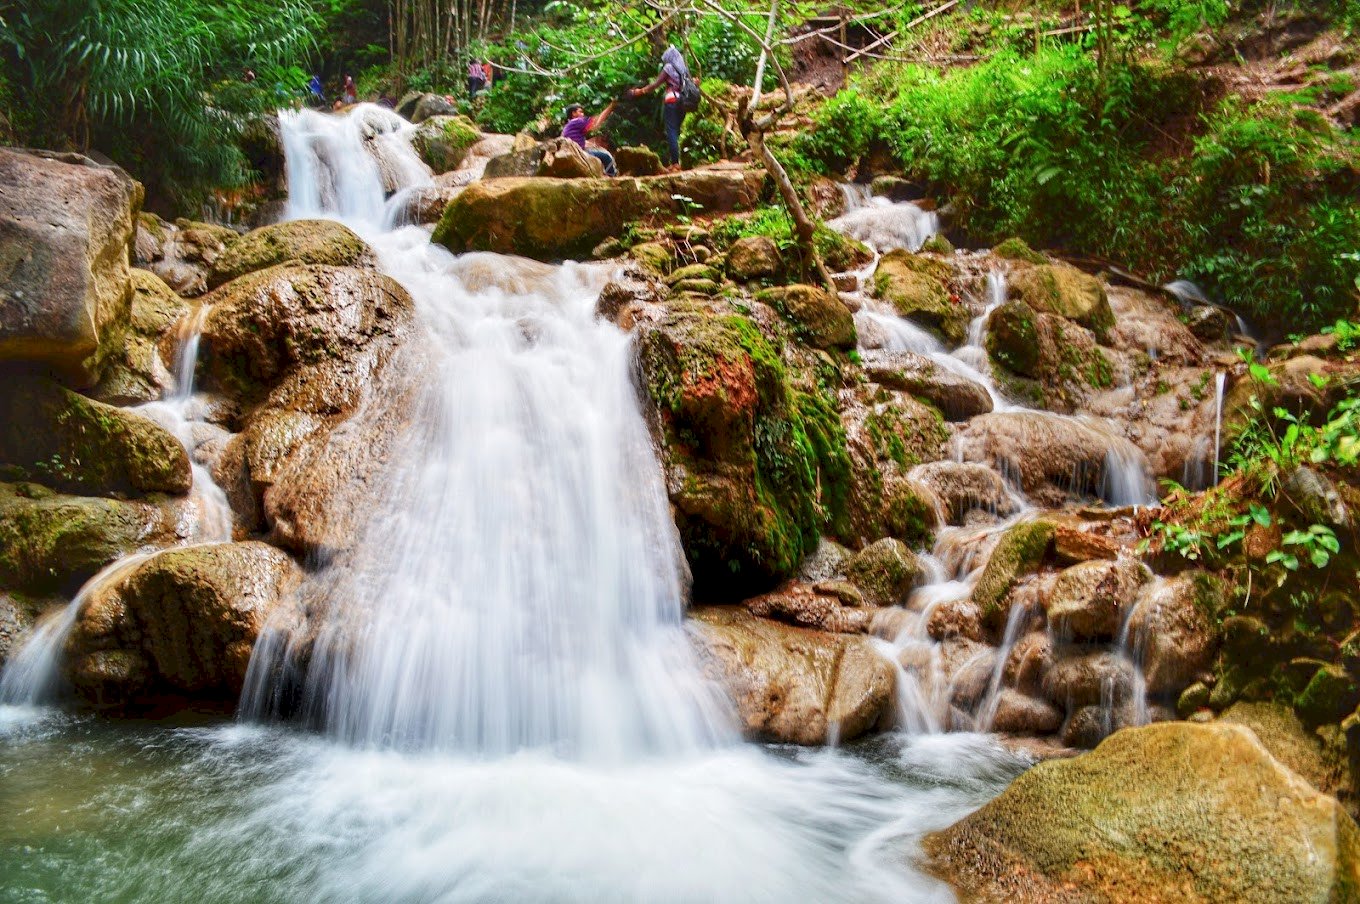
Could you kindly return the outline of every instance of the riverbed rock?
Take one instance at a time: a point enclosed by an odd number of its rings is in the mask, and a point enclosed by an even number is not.
[[[109,563],[141,547],[174,542],[175,514],[164,506],[153,503],[64,495],[32,483],[0,483],[0,586],[36,594],[73,593],[83,582]]]
[[[853,349],[856,344],[855,324],[850,312],[835,295],[817,287],[806,285],[791,285],[765,290],[756,295],[757,300],[770,305],[790,323],[796,336],[810,347],[827,350],[837,349],[846,350]]]
[[[907,474],[918,463],[938,459],[946,434],[937,413],[907,394],[869,385],[841,394],[841,412],[850,462],[846,525],[840,536],[856,547],[886,535],[916,546],[922,545],[934,529],[935,513],[930,502]]]
[[[482,140],[482,133],[467,117],[459,115],[439,115],[423,120],[411,135],[410,144],[417,154],[436,176],[459,168],[472,147]]]
[[[962,343],[966,336],[970,313],[951,293],[949,286],[952,272],[948,265],[929,257],[898,249],[881,256],[873,277],[874,294],[892,305],[898,314],[936,333],[952,346]]]
[[[332,220],[295,220],[256,229],[239,238],[215,262],[208,278],[209,285],[214,288],[241,276],[287,262],[335,266],[375,266],[376,259],[368,245],[347,227]]]
[[[405,114],[413,124],[420,124],[429,119],[436,117],[455,115],[457,111],[456,106],[448,97],[431,92],[427,92],[420,95],[409,107],[409,114]]]
[[[1011,590],[1022,576],[1037,568],[1047,555],[1051,547],[1055,528],[1052,522],[1044,520],[1021,521],[1007,530],[992,549],[982,573],[973,589],[972,598],[979,608],[985,625],[995,632],[1004,624],[1009,610],[1005,603]]]
[[[94,355],[104,331],[127,315],[130,292],[128,281],[129,252],[135,230],[134,219],[143,200],[142,187],[118,167],[100,165],[81,155],[0,148],[0,360],[35,361],[51,367],[81,386],[96,378],[100,363]]]
[[[604,178],[603,164],[599,159],[590,155],[579,145],[569,139],[557,138],[544,142],[536,174],[541,177],[567,179],[590,178]]]
[[[1033,378],[1038,376],[1041,351],[1037,323],[1037,314],[1023,301],[1011,300],[997,307],[988,317],[986,324],[986,348],[992,359],[1014,373]]]
[[[700,170],[646,178],[580,178],[576,179],[522,178],[494,178],[475,183],[450,203],[434,233],[433,240],[456,252],[483,250],[522,255],[541,260],[586,257],[602,240],[620,235],[627,224],[644,218],[682,212],[676,196],[687,198],[686,206],[705,214],[726,213],[755,207],[765,175],[759,170]]]
[[[1140,563],[1131,559],[1121,559],[1113,561],[1099,560],[1081,563],[1065,569],[1058,574],[1044,603],[1048,623],[1060,638],[1083,641],[1108,640],[1118,632],[1124,615],[1132,605],[1139,590],[1151,577],[1146,568]]]
[[[966,421],[977,415],[992,412],[993,406],[990,394],[981,384],[941,367],[923,355],[907,352],[893,352],[876,355],[865,363],[866,374],[871,381],[893,389],[906,392],[934,406],[950,421]]]
[[[743,237],[732,243],[727,252],[727,273],[732,279],[743,281],[775,276],[782,271],[783,264],[778,247],[769,236],[756,235]]]
[[[893,538],[882,538],[858,551],[844,565],[847,578],[859,588],[871,604],[881,606],[900,605],[904,603],[911,589],[924,573],[919,559],[905,543]]]
[[[1009,280],[1012,296],[1028,305],[1034,311],[1054,314],[1074,321],[1089,329],[1103,342],[1116,323],[1105,288],[1100,280],[1066,264],[1044,264],[1018,270]]]
[[[239,236],[234,230],[218,225],[178,219],[171,224],[148,212],[142,212],[138,217],[133,259],[135,264],[157,274],[178,296],[196,297],[208,291],[208,275],[214,263]]]
[[[1037,697],[1030,696],[1010,688],[1005,688],[1000,692],[990,730],[1004,733],[1033,736],[1051,734],[1057,731],[1063,723],[1063,712],[1048,701]]]
[[[773,592],[746,600],[744,606],[751,614],[761,618],[772,619],[803,627],[838,633],[864,633],[870,628],[871,610],[844,605],[841,593],[825,592],[836,588],[809,585],[795,581],[783,585]]]
[[[912,481],[927,488],[944,507],[948,523],[955,525],[963,525],[970,514],[979,510],[996,517],[1007,517],[1015,512],[1015,504],[1002,479],[994,470],[980,464],[949,461],[939,461],[914,467],[908,475]]]
[[[1134,675],[1133,664],[1113,651],[1079,647],[1060,647],[1056,650],[1051,664],[1043,679],[1043,691],[1046,698],[1072,713],[1085,706],[1118,705],[1128,700],[1132,692]]]
[[[173,356],[167,362],[159,352],[166,338],[178,322],[188,313],[189,305],[155,274],[135,267],[130,276],[132,291],[128,320],[113,325],[101,338],[100,357],[103,363],[99,382],[87,392],[92,398],[114,405],[133,405],[161,399],[174,386],[170,368],[174,366]]]
[[[617,169],[620,175],[627,176],[651,176],[661,174],[664,167],[658,155],[649,148],[642,146],[626,146],[617,149],[614,154]]]
[[[877,726],[890,712],[894,681],[892,665],[877,654],[866,637],[815,631],[755,618],[743,610],[728,607],[703,607],[691,612],[690,624],[707,673],[727,687],[746,733],[756,739],[817,746],[833,737],[845,742]]]
[[[1210,619],[1212,615],[1205,603],[1205,584],[1213,581],[1201,572],[1191,571],[1172,578],[1145,585],[1128,619],[1128,635],[1132,644],[1140,651],[1142,667],[1149,693],[1156,695],[1177,694],[1210,668],[1218,649],[1217,635]]]
[[[96,706],[115,707],[155,700],[165,694],[184,695],[199,700],[234,701],[240,694],[254,644],[271,611],[290,597],[301,581],[301,570],[285,553],[261,542],[203,545],[165,550],[95,591],[67,641],[67,673],[79,694]]]
[[[932,871],[949,881],[970,900],[1012,900],[1117,904],[1230,901],[1255,904],[1284,901],[1345,901],[1360,893],[1360,830],[1334,799],[1322,795],[1271,756],[1248,729],[1239,726],[1166,723],[1118,732],[1084,757],[1042,763],[1016,779],[1000,797],[948,829],[927,837],[924,845]]]
[[[96,495],[139,495],[158,492],[180,494],[187,492],[191,482],[189,457],[178,439],[154,421],[131,411],[89,399],[47,379],[12,376],[0,400],[0,462],[18,469],[23,477],[68,492]]]

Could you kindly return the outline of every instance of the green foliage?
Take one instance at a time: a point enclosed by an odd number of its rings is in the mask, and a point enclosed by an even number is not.
[[[1340,544],[1333,530],[1325,525],[1313,524],[1305,530],[1295,530],[1284,535],[1282,539],[1282,548],[1270,551],[1266,558],[1267,564],[1280,563],[1286,570],[1295,571],[1300,568],[1300,554],[1316,568],[1325,568],[1330,561],[1332,556],[1340,551]]]
[[[816,168],[823,173],[842,173],[867,152],[872,141],[885,131],[883,107],[854,87],[838,93],[817,109],[814,119],[816,126],[800,133],[794,147],[804,158],[817,162]]]
[[[1325,327],[1320,331],[1324,334],[1337,336],[1337,348],[1342,351],[1350,351],[1360,346],[1360,324],[1344,319],[1338,319],[1333,325]]]

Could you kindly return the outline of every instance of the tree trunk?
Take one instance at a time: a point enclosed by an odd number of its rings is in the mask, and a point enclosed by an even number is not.
[[[748,134],[748,141],[758,152],[768,172],[774,180],[784,203],[794,222],[794,230],[799,249],[806,261],[810,262],[818,280],[834,296],[838,291],[815,245],[815,225],[809,217],[786,171],[766,145],[764,131],[754,127]]]

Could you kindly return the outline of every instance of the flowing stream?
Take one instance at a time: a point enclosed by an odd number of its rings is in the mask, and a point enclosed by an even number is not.
[[[445,252],[417,227],[394,228],[389,195],[430,179],[405,142],[406,123],[366,104],[346,116],[283,113],[292,216],[339,218],[375,247],[382,269],[411,291],[429,346],[429,377],[358,555],[320,570],[310,586],[315,634],[304,639],[277,625],[256,647],[239,725],[117,724],[0,707],[0,839],[0,885],[13,900],[478,902],[951,901],[949,889],[910,866],[918,838],[983,804],[1029,764],[985,734],[891,734],[842,750],[801,750],[742,743],[722,695],[697,668],[683,624],[687,574],[630,372],[630,339],[593,312],[607,268]]]

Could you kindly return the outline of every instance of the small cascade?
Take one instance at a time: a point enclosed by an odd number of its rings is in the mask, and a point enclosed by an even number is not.
[[[1216,487],[1219,481],[1220,471],[1219,462],[1221,443],[1223,408],[1226,380],[1226,373],[1221,371],[1215,374],[1215,424],[1213,446],[1213,468],[1211,476],[1212,485]]]
[[[916,252],[930,238],[939,232],[939,216],[910,202],[893,202],[885,198],[872,196],[867,186],[843,186],[847,204],[845,213],[827,223],[829,227],[865,243],[879,253],[901,248]]]
[[[1034,614],[1030,608],[1017,602],[1011,606],[986,693],[975,714],[975,731],[989,731],[993,728],[1003,688],[1002,684],[1008,659],[1016,643],[1028,626]]]

